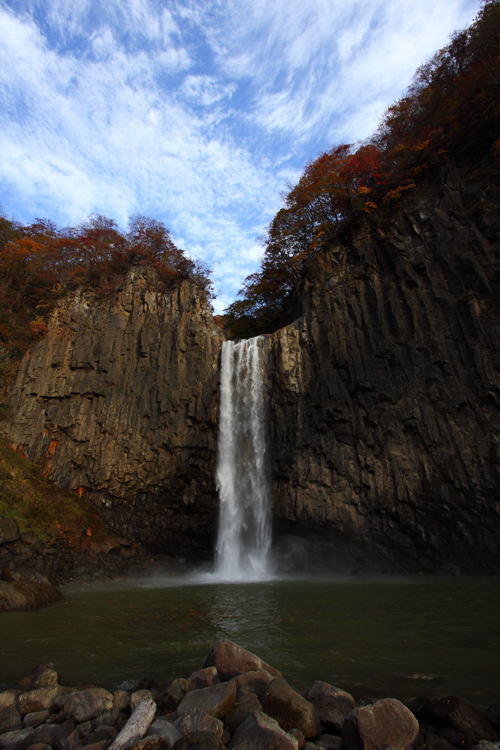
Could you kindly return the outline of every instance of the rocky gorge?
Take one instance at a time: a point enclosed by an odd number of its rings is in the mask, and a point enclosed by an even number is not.
[[[294,321],[266,337],[269,451],[274,536],[314,534],[332,543],[352,569],[407,572],[500,572],[500,470],[498,444],[500,413],[498,192],[466,181],[457,169],[448,166],[439,182],[422,184],[391,209],[364,219],[312,259]],[[10,388],[2,431],[12,448],[43,467],[46,477],[93,503],[114,532],[156,553],[199,559],[211,556],[216,523],[217,497],[214,479],[218,426],[220,353],[225,334],[215,323],[203,293],[189,280],[166,293],[155,290],[154,270],[140,264],[132,267],[113,296],[102,298],[82,290],[60,301],[50,320],[47,334],[27,353]]]
[[[74,750],[85,747],[95,750],[170,750],[190,750],[195,747],[204,750],[268,750],[383,750],[388,747],[440,750],[466,749],[499,750],[500,704],[490,705],[485,715],[466,702],[454,696],[441,698],[420,696],[405,704],[393,698],[382,699],[371,704],[358,706],[349,692],[317,680],[303,697],[296,692],[277,670],[234,642],[223,639],[212,648],[203,667],[187,676],[175,679],[163,688],[148,679],[138,680],[127,689],[119,688],[112,692],[94,685],[63,686],[52,663],[41,664],[21,680],[18,687],[0,693],[0,750]]]

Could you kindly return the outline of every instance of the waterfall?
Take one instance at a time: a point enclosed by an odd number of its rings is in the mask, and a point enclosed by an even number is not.
[[[268,561],[271,539],[268,475],[266,463],[266,442],[263,352],[264,337],[260,336],[240,343],[224,342],[222,350],[220,424],[216,480],[220,503],[218,536],[215,558],[215,575],[222,580],[255,580],[268,575]]]

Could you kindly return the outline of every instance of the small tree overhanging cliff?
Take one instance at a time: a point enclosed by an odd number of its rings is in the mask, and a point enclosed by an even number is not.
[[[262,333],[272,332],[288,322],[289,311],[296,309],[304,280],[314,267],[314,258],[319,250],[329,245],[367,214],[374,213],[383,218],[395,203],[425,179],[437,180],[445,164],[453,163],[459,166],[466,179],[497,186],[500,179],[500,0],[487,0],[470,27],[455,34],[448,45],[417,70],[407,94],[388,109],[377,131],[370,141],[355,148],[348,145],[337,146],[307,164],[299,181],[284,197],[283,205],[272,221],[264,239],[264,254],[259,270],[247,278],[237,300],[227,308],[225,322],[234,338],[244,338]]]
[[[121,232],[114,221],[100,215],[93,215],[76,228],[58,229],[53,222],[39,219],[25,226],[0,215],[0,345],[12,363],[24,354],[30,344],[46,332],[46,318],[59,298],[80,285],[104,296],[116,289],[128,268],[140,262],[146,262],[156,269],[160,288],[169,289],[181,279],[192,279],[209,297],[213,296],[209,269],[201,263],[188,258],[173,242],[169,231],[163,223],[140,215],[131,216],[127,233]]]

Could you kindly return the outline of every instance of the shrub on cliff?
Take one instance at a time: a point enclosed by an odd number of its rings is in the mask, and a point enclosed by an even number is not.
[[[59,297],[75,287],[83,285],[103,294],[113,291],[119,284],[126,270],[137,262],[147,262],[154,266],[158,273],[160,290],[170,288],[181,279],[190,278],[211,298],[212,290],[209,270],[203,264],[190,259],[173,243],[170,233],[163,223],[138,215],[131,217],[127,233],[122,233],[114,221],[100,215],[94,215],[76,228],[58,229],[53,222],[39,219],[25,226],[0,215],[0,345],[5,363],[6,351],[11,361],[19,358],[34,341],[46,332],[46,317]]]
[[[246,279],[239,298],[227,308],[225,322],[234,338],[243,338],[274,330],[285,323],[287,309],[294,310],[305,278],[314,268],[314,255],[361,217],[376,210],[383,216],[388,206],[412,189],[424,178],[436,179],[447,160],[457,164],[469,180],[498,185],[500,177],[500,0],[487,0],[469,29],[454,34],[450,43],[417,71],[407,94],[388,109],[374,137],[356,149],[347,145],[336,146],[307,165],[298,183],[286,193],[283,204],[270,225],[264,240],[265,249],[260,269]]]

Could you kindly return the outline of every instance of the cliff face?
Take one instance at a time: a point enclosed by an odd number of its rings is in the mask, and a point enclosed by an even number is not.
[[[132,267],[117,294],[107,299],[80,291],[62,301],[51,317],[48,333],[24,359],[8,398],[8,418],[2,428],[11,446],[42,466],[48,478],[94,502],[117,532],[128,535],[159,551],[175,554],[201,554],[211,547],[215,507],[214,468],[217,434],[219,353],[224,336],[214,323],[202,293],[189,281],[182,281],[176,289],[166,293],[158,292],[155,271],[145,266]]]
[[[465,190],[457,173],[451,171],[440,188],[429,186],[414,194],[383,228],[369,218],[354,236],[315,259],[303,314],[296,322],[268,337],[275,514],[286,529],[308,526],[332,535],[358,559],[376,560],[382,569],[397,571],[440,570],[500,572],[500,313],[498,285],[500,274],[498,199],[482,194],[475,185]]]

